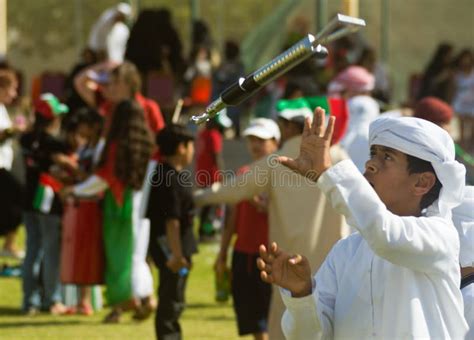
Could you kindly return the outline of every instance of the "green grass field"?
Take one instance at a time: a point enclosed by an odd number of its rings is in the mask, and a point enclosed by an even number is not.
[[[100,322],[109,310],[105,309],[91,317],[77,316],[51,316],[47,313],[35,316],[26,316],[22,315],[19,308],[21,301],[21,280],[17,278],[8,278],[0,277],[0,339],[119,339],[155,339],[153,317],[141,323],[134,322],[131,318],[131,314],[124,314],[121,324],[105,325]],[[193,258],[194,266],[190,274],[187,290],[187,306],[181,320],[183,331],[184,339],[238,339],[234,314],[232,308],[231,301],[220,305],[214,301],[214,279],[212,266],[217,250],[217,244],[206,244],[200,246],[200,252]],[[23,238],[23,228],[20,228],[20,245]],[[0,263],[4,263],[5,259],[0,259]],[[243,339],[249,339],[252,337],[244,337]],[[9,262],[15,264],[14,260]]]

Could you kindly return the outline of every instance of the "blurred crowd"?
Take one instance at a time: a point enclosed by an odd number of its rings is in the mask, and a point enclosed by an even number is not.
[[[168,9],[143,9],[129,29],[132,12],[129,5],[122,3],[103,13],[91,29],[88,45],[60,89],[48,86],[48,76],[32,81],[31,104],[26,109],[16,99],[21,79],[21,65],[2,64],[0,68],[0,233],[5,239],[1,255],[21,259],[22,310],[30,316],[44,310],[54,314],[93,314],[99,305],[94,297],[98,285],[106,284],[106,303],[112,308],[104,321],[110,323],[119,322],[124,312],[131,311],[135,320],[147,319],[156,309],[155,326],[158,338],[180,334],[179,317],[184,307],[184,292],[198,242],[221,242],[214,268],[221,289],[229,279],[240,335],[253,334],[256,339],[278,338],[282,335],[279,327],[283,306],[269,285],[261,281],[255,264],[259,245],[275,240],[287,250],[302,251],[312,258],[315,271],[336,241],[351,232],[341,216],[332,211],[317,188],[299,185],[291,180],[271,185],[247,178],[245,185],[231,186],[224,178],[224,140],[244,138],[253,162],[236,171],[241,177],[253,167],[268,168],[267,156],[275,153],[295,157],[298,151],[305,118],[311,116],[316,106],[323,106],[328,114],[338,117],[331,150],[334,160],[350,158],[363,173],[367,157],[369,124],[381,115],[419,117],[437,124],[456,136],[456,156],[467,168],[466,184],[474,184],[474,60],[473,50],[443,43],[438,46],[424,70],[407,81],[407,101],[398,105],[392,102],[390,72],[378,59],[375,50],[354,37],[341,38],[329,46],[329,57],[324,60],[310,58],[267,86],[246,104],[229,108],[198,128],[188,122],[190,115],[200,112],[225,89],[245,74],[237,42],[228,40],[220,54],[205,21],[195,21],[189,56],[185,57],[182,43]],[[288,34],[286,49],[309,32],[293,31]],[[158,297],[154,296],[153,280],[150,268],[154,264],[159,270]],[[18,228],[22,223],[27,231],[24,248],[17,240]],[[194,177],[185,179],[182,173],[193,164]],[[64,290],[64,284],[77,286],[72,297]],[[226,258],[233,243],[232,263]],[[295,216],[295,206],[302,207],[300,216]],[[324,230],[323,225],[333,225],[332,231]]]

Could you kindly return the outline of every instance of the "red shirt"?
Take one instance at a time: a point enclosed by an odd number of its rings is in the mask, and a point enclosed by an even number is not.
[[[135,95],[135,99],[143,109],[145,113],[145,117],[147,121],[149,127],[151,131],[155,134],[159,131],[165,127],[165,124],[162,113],[159,106],[157,102],[151,99],[144,97],[142,94],[138,93]]]
[[[258,248],[261,244],[268,245],[268,213],[260,211],[252,204],[247,200],[237,204],[236,209],[235,232],[237,236],[237,240],[234,246],[234,250],[249,254],[254,254],[259,252]],[[250,170],[248,166],[245,166],[239,169],[238,174],[242,174]]]
[[[219,131],[212,129],[204,128],[199,134],[196,141],[196,164],[195,168],[196,172],[196,182],[198,186],[205,187],[209,186],[213,183],[219,181],[219,172],[218,165],[216,161],[216,157],[222,150],[223,138]]]
[[[165,127],[165,122],[159,106],[154,100],[146,98],[142,94],[138,93],[135,96],[135,100],[143,109],[148,126],[154,135],[159,131]],[[115,105],[112,102],[99,98],[99,112],[105,119],[105,127],[104,132],[108,131],[108,126],[109,128],[111,122],[113,110],[115,109]]]

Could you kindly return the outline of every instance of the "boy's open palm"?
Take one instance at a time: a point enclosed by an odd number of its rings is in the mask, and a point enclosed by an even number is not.
[[[298,158],[294,159],[282,156],[278,158],[279,162],[296,172],[312,180],[316,181],[322,173],[332,165],[329,150],[335,123],[335,117],[331,116],[326,128],[325,123],[325,110],[320,107],[316,107],[312,125],[309,118],[306,119]]]
[[[276,243],[272,243],[268,251],[265,246],[261,245],[259,250],[260,254],[260,258],[257,259],[257,265],[261,272],[261,276],[262,280],[268,283],[275,284],[292,292],[292,295],[296,297],[301,297],[311,294],[312,289],[311,270],[309,263],[305,257],[300,255],[291,256],[284,251],[279,249]]]

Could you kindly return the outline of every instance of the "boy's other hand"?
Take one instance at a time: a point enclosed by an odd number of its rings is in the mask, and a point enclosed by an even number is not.
[[[296,172],[316,182],[320,175],[332,165],[330,154],[329,150],[335,123],[335,117],[331,116],[326,128],[325,123],[325,110],[320,107],[316,107],[312,125],[309,118],[306,119],[298,158],[294,159],[282,156],[278,157],[279,162]]]
[[[272,243],[269,250],[262,244],[259,249],[260,254],[260,258],[257,259],[257,265],[261,272],[261,279],[265,282],[277,285],[290,291],[294,297],[303,297],[311,294],[312,290],[311,268],[308,261],[304,256],[298,255],[291,256],[283,250],[279,249],[276,243]]]
[[[171,255],[166,264],[166,265],[172,272],[177,273],[181,268],[185,267],[189,267],[189,264],[185,257],[179,256],[179,257],[172,255]]]

